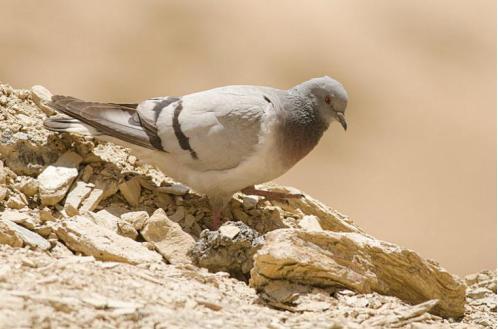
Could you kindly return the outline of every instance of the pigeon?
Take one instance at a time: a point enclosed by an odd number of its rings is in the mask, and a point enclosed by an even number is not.
[[[181,97],[167,96],[148,99],[136,104],[125,104],[90,102],[67,96],[54,95],[46,105],[62,114],[45,119],[44,125],[48,130],[94,136],[98,139],[127,147],[140,159],[153,165],[172,178],[207,196],[212,210],[212,229],[220,227],[222,211],[236,192],[241,192],[275,199],[301,197],[295,194],[256,189],[255,185],[270,181],[284,174],[315,147],[331,122],[338,121],[346,131],[347,127],[345,115],[348,98],[347,93],[342,84],[327,76],[307,80],[287,90],[261,86],[241,85],[231,85],[193,93]]]

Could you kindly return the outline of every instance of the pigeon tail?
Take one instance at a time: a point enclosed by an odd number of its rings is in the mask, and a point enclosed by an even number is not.
[[[149,130],[144,127],[137,111],[136,112],[137,104],[121,104],[90,102],[84,101],[73,97],[56,95],[52,97],[51,101],[47,105],[63,115],[51,117],[44,121],[44,125],[47,129],[60,132],[70,132],[79,134],[96,136],[103,135],[114,137],[127,142],[151,149],[158,149],[157,144],[150,134]]]

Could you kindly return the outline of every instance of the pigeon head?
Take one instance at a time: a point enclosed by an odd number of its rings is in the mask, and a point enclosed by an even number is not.
[[[337,81],[325,75],[324,77],[316,78],[309,80],[295,87],[294,89],[299,92],[312,99],[320,114],[325,121],[329,123],[334,120],[339,122],[346,131],[347,127],[347,123],[345,117],[345,112],[347,105],[348,98],[347,93],[343,86]]]

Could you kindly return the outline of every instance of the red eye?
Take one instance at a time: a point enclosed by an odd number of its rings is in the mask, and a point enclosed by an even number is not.
[[[331,100],[330,96],[328,94],[327,96],[326,94],[325,99],[326,104],[330,104]]]

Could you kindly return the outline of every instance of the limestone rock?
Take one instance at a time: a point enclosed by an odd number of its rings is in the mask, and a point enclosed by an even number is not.
[[[93,188],[93,184],[89,184],[83,181],[77,181],[73,186],[73,187],[69,192],[66,198],[64,206],[66,208],[70,206],[76,209],[81,205],[84,199],[86,199],[91,192]]]
[[[31,230],[33,230],[38,223],[38,222],[34,217],[27,213],[16,210],[6,209],[1,215],[1,219],[4,220],[9,220],[15,223],[23,226]]]
[[[17,234],[15,230],[10,227],[5,221],[0,221],[0,244],[5,244],[9,245],[13,247],[22,247],[23,245],[23,241],[19,234]]]
[[[139,205],[139,201],[141,193],[141,188],[140,179],[139,177],[135,177],[133,178],[120,184],[119,185],[119,189],[121,193],[126,200],[131,206],[136,207]]]
[[[172,264],[185,263],[190,263],[191,261],[187,254],[194,244],[194,240],[190,235],[183,231],[179,225],[169,219],[163,209],[159,208],[153,214],[147,221],[141,233],[145,240],[154,243],[157,250],[162,256]]]
[[[0,201],[2,201],[7,197],[8,193],[8,189],[4,186],[1,186],[0,184]]]
[[[117,223],[117,230],[118,234],[123,235],[121,236],[127,237],[134,240],[138,237],[138,233],[137,231],[132,224],[126,221],[120,220]]]
[[[121,218],[117,217],[108,211],[104,209],[94,213],[89,212],[88,215],[97,225],[102,226],[114,232],[118,232],[118,222]]]
[[[49,101],[50,102],[53,95],[52,94],[48,89],[40,85],[36,85],[31,88],[31,96],[36,105],[46,114],[49,115],[55,114],[55,111],[46,105]]]
[[[133,264],[160,261],[161,259],[160,255],[147,249],[139,243],[127,238],[123,237],[112,231],[96,224],[84,216],[76,216],[76,217],[65,219],[55,230],[58,237],[72,250],[76,252],[80,252],[85,255],[92,256],[99,260],[123,262]]]
[[[86,213],[86,212],[95,210],[95,209],[103,198],[104,194],[104,190],[103,190],[99,188],[94,188],[89,194],[82,202],[81,206],[79,209],[81,213]]]
[[[189,192],[189,188],[186,186],[180,183],[172,183],[171,185],[158,187],[156,190],[159,192],[167,193],[170,194],[179,195],[179,196],[187,194]]]
[[[17,194],[12,194],[8,199],[5,204],[8,208],[15,209],[21,209],[27,206],[27,201],[24,196],[25,195]]]
[[[191,252],[192,257],[196,265],[206,268],[212,272],[217,272],[222,271],[230,273],[233,277],[244,280],[249,279],[249,273],[253,265],[253,257],[256,252],[261,246],[264,240],[257,232],[241,222],[226,222],[216,231],[204,230]]]
[[[132,224],[136,231],[141,231],[149,217],[148,213],[145,211],[137,211],[135,212],[129,212],[125,213],[120,216],[121,220],[122,220],[131,224]]]
[[[67,150],[54,164],[48,166],[38,177],[41,201],[42,205],[54,205],[64,198],[72,183],[78,174],[78,167],[82,160],[82,157],[75,153]]]
[[[414,252],[389,243],[377,240],[358,233],[334,232],[313,232],[296,229],[280,229],[267,234],[264,246],[255,254],[250,284],[262,292],[270,280],[285,280],[295,283],[326,287],[345,287],[361,293],[377,292],[398,297],[413,305],[433,299],[440,300],[433,310],[437,314],[450,317],[459,317],[463,315],[465,300],[465,286],[461,281],[444,270],[434,263],[423,259]]]
[[[320,224],[320,220],[318,217],[310,215],[306,215],[300,220],[298,224],[300,228],[301,228],[308,231],[323,231],[323,230]]]
[[[15,184],[15,187],[20,191],[27,196],[31,197],[37,194],[39,189],[39,184],[37,180],[31,177],[26,176],[20,177],[18,176],[19,181]]]
[[[5,229],[6,225],[10,230],[10,232],[14,231],[16,236],[22,240],[24,245],[28,245],[34,248],[39,248],[43,250],[47,250],[51,247],[49,242],[38,234],[27,229],[7,219],[2,218],[1,222],[4,229],[5,230],[0,229],[5,233],[4,238],[10,234]],[[14,241],[14,244],[17,244],[17,238],[12,238],[14,239],[9,241]],[[2,238],[0,236],[0,241]]]

